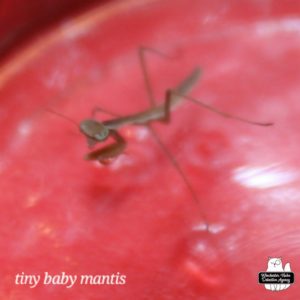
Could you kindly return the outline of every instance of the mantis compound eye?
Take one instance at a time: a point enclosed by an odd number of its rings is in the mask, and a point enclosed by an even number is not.
[[[99,141],[103,141],[104,140],[108,137],[109,133],[109,129],[107,127],[103,127],[101,131],[97,132],[94,136],[95,139]]]

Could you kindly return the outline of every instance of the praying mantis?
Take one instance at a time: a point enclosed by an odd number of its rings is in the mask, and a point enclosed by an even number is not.
[[[153,91],[150,82],[146,65],[145,52],[152,52],[162,56],[166,55],[152,48],[141,47],[138,51],[139,58],[150,105],[150,108],[138,113],[122,116],[109,112],[97,107],[93,111],[93,116],[99,111],[111,114],[114,118],[102,122],[94,118],[86,119],[80,122],[79,127],[81,133],[86,137],[88,146],[92,148],[97,144],[105,141],[109,138],[113,138],[113,142],[101,148],[92,151],[86,154],[85,159],[97,161],[104,164],[109,160],[118,156],[123,153],[126,147],[126,141],[117,130],[126,125],[140,125],[147,126],[151,133],[181,177],[189,191],[193,199],[198,203],[198,198],[188,178],[177,161],[164,144],[150,123],[159,121],[160,122],[169,123],[171,119],[171,111],[185,100],[209,110],[226,118],[234,119],[238,121],[260,126],[270,126],[274,123],[266,122],[260,122],[254,121],[230,114],[191,97],[188,94],[200,79],[201,73],[201,69],[197,67],[174,89],[167,89],[165,93],[164,104],[157,105],[153,95]]]
[[[150,105],[153,107],[138,113],[125,116],[121,116],[110,113],[116,117],[113,119],[102,122],[94,119],[86,119],[80,122],[79,128],[81,132],[87,139],[87,144],[91,147],[108,139],[108,137],[112,137],[115,141],[114,143],[89,153],[84,157],[88,160],[97,160],[104,163],[106,159],[114,158],[122,153],[126,146],[126,140],[116,131],[123,126],[128,125],[144,125],[151,129],[151,133],[155,133],[150,123],[157,121],[168,123],[170,122],[171,114],[171,110],[183,102],[184,99],[201,106],[224,117],[233,119],[254,125],[263,126],[270,126],[274,123],[266,122],[258,122],[235,116],[217,109],[198,100],[186,95],[199,80],[201,73],[201,69],[197,67],[183,80],[177,88],[173,89],[167,89],[164,102],[162,105],[156,105],[156,101],[154,100],[153,93],[145,63],[145,51],[151,51],[163,55],[159,52],[150,48],[139,48],[139,56],[143,72],[144,79],[148,94]],[[102,109],[97,107],[93,114],[98,111],[105,111]]]

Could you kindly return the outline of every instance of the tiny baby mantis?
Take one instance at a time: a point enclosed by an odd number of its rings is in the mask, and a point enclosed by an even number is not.
[[[119,134],[118,129],[125,125],[142,125],[147,126],[160,146],[171,162],[185,183],[190,192],[193,199],[199,204],[197,196],[191,184],[175,158],[172,155],[163,143],[154,129],[151,125],[152,122],[157,121],[168,123],[171,117],[171,110],[182,103],[185,99],[189,101],[224,117],[233,119],[242,122],[260,126],[270,126],[272,123],[257,122],[242,118],[222,111],[191,97],[187,96],[189,92],[198,81],[202,71],[197,67],[174,89],[167,89],[163,105],[157,105],[155,101],[146,66],[145,55],[145,51],[150,51],[163,56],[165,55],[153,49],[143,47],[139,49],[139,57],[151,108],[141,112],[124,116],[120,116],[109,112],[114,118],[103,122],[93,119],[86,119],[80,122],[79,128],[82,134],[87,138],[87,142],[90,147],[94,146],[98,143],[105,142],[110,136],[114,142],[96,150],[89,152],[84,158],[88,160],[96,160],[102,163],[106,163],[108,159],[116,157],[122,153],[126,147],[126,140]],[[95,108],[93,115],[98,111],[108,112],[99,108]],[[69,120],[71,119],[55,112],[53,112]]]
[[[224,117],[233,119],[254,125],[263,126],[270,126],[274,124],[267,122],[259,122],[253,121],[229,114],[206,104],[186,95],[190,91],[200,78],[201,71],[199,68],[195,68],[190,75],[185,78],[176,89],[167,89],[164,104],[156,106],[146,67],[144,55],[144,51],[151,51],[163,55],[159,52],[150,48],[139,48],[139,54],[144,78],[149,98],[150,103],[153,107],[141,112],[125,116],[121,116],[109,113],[117,118],[101,122],[94,119],[86,119],[80,122],[79,129],[86,137],[89,146],[93,146],[98,143],[105,141],[108,137],[112,137],[116,142],[112,144],[91,152],[87,154],[85,158],[88,160],[96,160],[103,162],[107,159],[115,157],[122,153],[126,146],[126,142],[122,136],[116,130],[125,125],[145,125],[149,127],[151,122],[157,121],[169,123],[171,115],[171,109],[180,104],[185,99],[190,101],[207,109]],[[105,110],[98,108],[95,109],[94,114],[97,110],[106,112]],[[150,131],[154,132],[153,127]]]

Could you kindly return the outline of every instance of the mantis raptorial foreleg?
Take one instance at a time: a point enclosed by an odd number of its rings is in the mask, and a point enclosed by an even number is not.
[[[124,138],[115,130],[111,130],[110,132],[110,136],[114,139],[114,142],[106,146],[96,150],[88,153],[85,157],[85,159],[90,160],[97,160],[102,163],[105,164],[107,163],[109,159],[119,156],[125,150],[126,146],[126,142]]]

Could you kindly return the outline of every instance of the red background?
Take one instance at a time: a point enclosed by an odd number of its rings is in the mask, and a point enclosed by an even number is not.
[[[300,6],[293,1],[106,1],[85,12],[82,1],[44,1],[2,2],[0,22],[2,63],[0,76],[1,102],[0,222],[1,226],[0,246],[1,272],[0,294],[3,299],[198,299],[224,299],[239,297],[246,299],[277,298],[295,299],[299,292],[298,278],[299,270],[299,162],[298,155],[300,56],[299,18]],[[143,44],[177,58],[168,60],[150,54],[147,61],[156,98],[163,100],[166,88],[174,87],[196,66],[202,66],[203,76],[191,95],[228,112],[259,121],[272,121],[276,125],[267,128],[251,126],[222,118],[187,102],[172,114],[172,121],[169,125],[154,124],[166,145],[177,159],[196,192],[199,202],[195,204],[187,188],[146,128],[130,126],[119,130],[129,143],[126,152],[107,167],[81,159],[89,151],[85,139],[72,124],[44,110],[49,108],[78,122],[89,117],[93,107],[100,106],[122,115],[148,108],[148,104],[136,50]],[[52,274],[110,274],[119,272],[127,276],[126,285],[103,286],[75,286],[70,289],[60,286],[40,285],[33,289],[28,286],[15,285],[15,274],[20,273],[43,275],[46,271]],[[259,272],[267,270],[268,256],[282,258],[283,264],[289,262],[297,280],[289,289],[279,292],[268,291],[257,283]],[[203,230],[203,215],[209,221],[210,231]],[[99,120],[111,117],[100,113]]]

